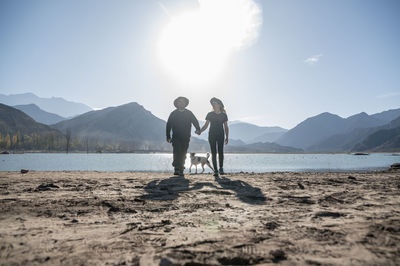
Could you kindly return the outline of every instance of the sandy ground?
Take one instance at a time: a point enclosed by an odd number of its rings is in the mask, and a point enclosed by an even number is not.
[[[208,174],[173,177],[168,173],[132,173],[128,172],[112,173],[90,172],[31,172],[24,174],[13,172],[0,172],[0,265],[48,264],[79,265],[238,265],[258,264],[311,265],[400,265],[400,171],[353,173],[299,173],[229,174],[218,179]]]

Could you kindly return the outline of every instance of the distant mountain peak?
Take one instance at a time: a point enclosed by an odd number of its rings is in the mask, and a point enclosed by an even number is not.
[[[47,112],[59,115],[63,117],[70,117],[78,115],[92,110],[92,108],[84,104],[66,100],[64,98],[60,97],[43,98],[36,95],[30,92],[25,93],[5,95],[6,94],[0,94],[0,103],[2,103],[10,106],[31,104],[35,104],[41,109]]]
[[[10,106],[2,104],[0,104],[0,133],[5,134],[9,133],[14,134],[18,132],[23,135],[25,134],[30,135],[33,133],[39,133],[37,134],[53,132],[59,136],[59,132],[52,129],[48,126],[37,122],[29,116],[24,112],[20,110]]]
[[[365,112],[361,112],[355,115],[354,116],[358,115],[359,116],[370,116]]]
[[[333,114],[329,112],[324,112],[318,115],[314,116],[314,118],[319,117],[325,117],[323,118],[327,117],[330,117],[341,118],[339,115]]]
[[[387,123],[400,116],[400,108],[396,109],[389,109],[389,110],[378,113],[376,113],[372,115],[371,116],[375,118],[383,121]]]
[[[15,108],[23,112],[32,118],[37,122],[48,125],[54,124],[61,121],[65,120],[65,118],[55,114],[47,112],[43,110],[38,106],[35,104],[27,104],[25,105],[18,105],[12,106]]]
[[[158,143],[163,143],[165,135],[165,121],[162,120],[153,115],[141,105],[136,102],[130,102],[122,105],[106,108],[101,110],[88,112],[68,120],[58,123],[52,126],[63,132],[70,127],[72,134],[81,138],[88,137],[112,141],[128,141],[132,142],[137,141],[144,143],[147,141],[154,141]]]
[[[356,118],[365,118],[370,116],[365,112],[361,112],[356,114],[355,114],[348,117],[345,119],[351,119],[349,120]]]
[[[357,114],[344,118],[337,115],[325,112],[313,117],[311,117],[298,124],[297,126],[290,130],[277,140],[278,144],[302,148],[311,151],[343,151],[349,148],[354,141],[358,140],[369,131],[365,129],[378,127],[390,122],[394,118],[400,116],[400,109],[396,109],[378,113],[380,114],[369,115],[365,112],[361,112]]]
[[[142,111],[146,112],[151,113],[150,111],[144,108],[144,106],[139,104],[140,103],[134,102],[130,102],[125,104],[123,104],[112,108],[124,109],[134,111]]]
[[[123,104],[117,107],[140,107],[144,108],[144,107],[136,102],[128,102],[130,103]]]

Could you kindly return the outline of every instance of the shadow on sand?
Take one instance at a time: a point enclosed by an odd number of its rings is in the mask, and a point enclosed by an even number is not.
[[[173,200],[177,198],[181,192],[189,191],[189,180],[184,178],[183,176],[172,176],[172,177],[160,181],[158,180],[154,180],[148,183],[144,188],[148,194],[142,196],[141,199],[154,200]]]
[[[221,190],[229,190],[233,191],[238,199],[248,204],[262,204],[267,200],[260,188],[254,187],[244,181],[238,180],[231,180],[225,177],[215,177],[215,180],[219,186],[216,185],[210,182],[200,182],[194,183],[191,187],[189,180],[182,176],[172,176],[167,179],[159,180],[154,180],[148,183],[144,188],[147,193],[140,198],[147,200],[158,200],[165,201],[177,199],[180,193],[190,191],[202,189],[204,187],[209,187],[215,189],[216,191]]]
[[[243,202],[250,204],[261,204],[265,202],[266,198],[262,192],[260,188],[251,186],[251,185],[243,181],[239,180],[231,180],[225,177],[215,177],[216,182],[224,189],[227,189],[235,192],[236,193],[236,197]]]

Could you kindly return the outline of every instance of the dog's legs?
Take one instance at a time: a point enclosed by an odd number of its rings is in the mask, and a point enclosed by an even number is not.
[[[204,163],[201,164],[202,168],[202,172],[203,174],[205,170],[204,166]]]
[[[191,164],[189,169],[189,173],[191,173],[192,164]]]
[[[195,165],[196,167],[196,175],[197,173],[197,164]]]

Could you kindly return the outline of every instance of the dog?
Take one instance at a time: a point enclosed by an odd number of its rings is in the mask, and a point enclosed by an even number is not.
[[[200,164],[201,164],[203,171],[200,173],[203,173],[205,169],[204,166],[205,165],[209,166],[213,171],[215,171],[214,170],[209,161],[208,162],[208,158],[211,156],[209,155],[211,154],[207,153],[207,157],[205,157],[195,156],[195,153],[190,153],[191,163],[189,170],[190,174],[191,173],[191,169],[194,164],[196,168],[196,175],[197,173],[197,165]]]

